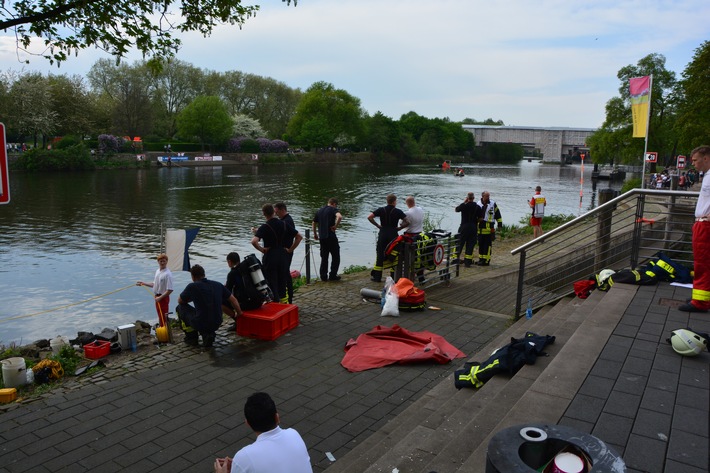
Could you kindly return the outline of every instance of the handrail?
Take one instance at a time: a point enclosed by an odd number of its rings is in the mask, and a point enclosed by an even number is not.
[[[649,189],[640,189],[636,188],[626,192],[572,220],[561,225],[530,241],[510,251],[514,255],[521,252],[554,236],[575,225],[591,216],[597,215],[603,211],[614,207],[620,202],[624,201],[629,197],[636,194],[664,195],[682,197],[697,197],[699,192],[681,191],[676,191]]]
[[[692,265],[691,235],[697,192],[658,189],[633,189],[604,203],[580,216],[512,250],[511,254],[520,256],[514,314],[516,318],[522,315],[522,300],[531,301],[534,307],[540,307],[573,292],[573,282],[591,278],[602,269],[607,268],[617,270],[629,267],[635,269],[661,251],[678,263]]]

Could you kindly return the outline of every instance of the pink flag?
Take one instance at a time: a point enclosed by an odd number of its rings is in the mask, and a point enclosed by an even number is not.
[[[630,78],[629,83],[630,98],[631,104],[633,127],[632,137],[646,137],[647,125],[649,110],[650,97],[651,89],[650,91],[651,83],[650,76],[643,76],[645,77]]]

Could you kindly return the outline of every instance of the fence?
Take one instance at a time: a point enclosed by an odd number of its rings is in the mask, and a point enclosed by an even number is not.
[[[676,262],[691,266],[693,260],[691,243],[692,229],[697,192],[635,189],[609,200],[593,210],[510,252],[520,255],[514,317],[521,317],[529,303],[535,309],[573,293],[573,282],[592,277],[603,269],[619,270],[626,268],[634,269],[645,263],[661,251]],[[600,194],[600,203],[612,196]]]
[[[403,276],[415,282],[418,288],[430,287],[443,283],[448,283],[454,278],[459,276],[459,263],[452,258],[455,253],[457,237],[444,230],[434,230],[422,234],[415,239],[401,238],[394,246],[388,257],[392,259],[392,266],[388,269],[394,272],[395,281]],[[306,282],[311,283],[311,255],[313,244],[310,238],[310,230],[306,230]]]

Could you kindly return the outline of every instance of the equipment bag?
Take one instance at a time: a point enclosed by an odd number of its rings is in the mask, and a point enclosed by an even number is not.
[[[415,287],[412,281],[406,278],[400,278],[395,285],[398,295],[398,305],[400,310],[409,311],[423,310],[426,306],[425,295],[425,291],[422,290]]]
[[[556,337],[547,335],[541,336],[531,332],[526,332],[525,337],[520,339],[511,338],[511,343],[498,349],[485,361],[481,363],[476,362],[466,363],[462,369],[455,371],[454,383],[457,390],[466,387],[480,388],[491,378],[495,375],[501,373],[513,376],[525,364],[534,364],[538,356],[546,354],[542,351],[546,345],[554,343]]]

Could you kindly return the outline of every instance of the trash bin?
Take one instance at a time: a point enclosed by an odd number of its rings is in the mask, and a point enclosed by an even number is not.
[[[572,454],[580,458],[584,464],[583,473],[621,473],[627,470],[622,458],[616,454],[600,439],[564,426],[532,423],[507,428],[494,435],[488,445],[486,461],[486,473],[527,473],[555,471],[563,471],[554,466],[555,459]]]
[[[135,352],[137,349],[137,337],[135,324],[127,324],[116,327],[119,334],[119,339],[122,349],[127,350],[129,349]]]

